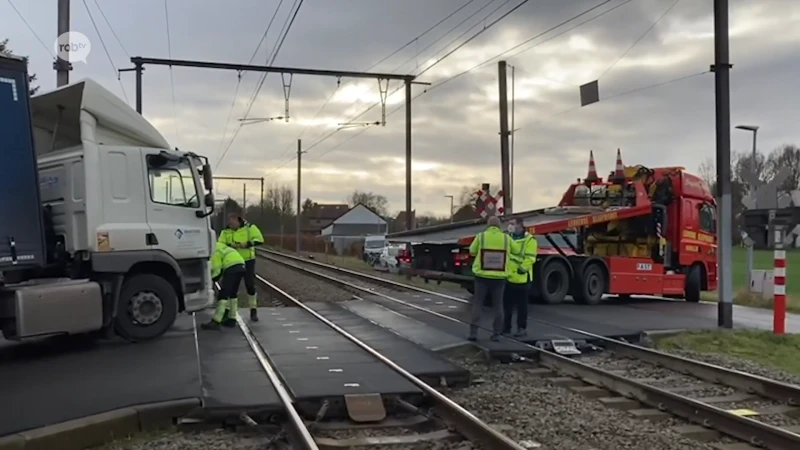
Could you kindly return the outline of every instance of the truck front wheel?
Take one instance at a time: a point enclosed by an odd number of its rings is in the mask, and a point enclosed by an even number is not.
[[[686,276],[685,283],[685,301],[695,303],[700,301],[700,298],[702,286],[702,270],[699,265],[695,264],[689,270]]]
[[[178,299],[175,290],[168,281],[158,276],[150,274],[137,274],[126,280],[123,284],[118,301],[117,313],[114,322],[115,331],[126,340],[134,342],[149,340],[161,336],[173,325],[178,313]]]

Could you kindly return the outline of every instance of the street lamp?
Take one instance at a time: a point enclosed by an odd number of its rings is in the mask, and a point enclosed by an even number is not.
[[[758,181],[758,175],[756,171],[757,163],[757,132],[760,126],[748,125],[739,125],[734,128],[742,130],[749,131],[753,131],[752,157],[751,164],[751,170],[753,179],[751,181],[752,185],[752,189],[755,189]],[[757,208],[757,204],[753,206]]]
[[[454,217],[454,196],[452,195],[444,195],[445,198],[449,198],[450,200],[450,221],[452,224]]]

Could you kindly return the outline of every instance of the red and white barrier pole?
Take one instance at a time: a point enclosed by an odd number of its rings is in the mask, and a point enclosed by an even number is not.
[[[785,289],[786,279],[786,253],[783,247],[783,233],[780,231],[775,231],[774,271],[773,328],[774,334],[781,335],[785,334],[786,311],[786,293]]]

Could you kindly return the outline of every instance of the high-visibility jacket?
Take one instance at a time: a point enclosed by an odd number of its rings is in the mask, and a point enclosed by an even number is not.
[[[512,253],[519,251],[519,244],[497,227],[488,227],[487,229],[476,236],[470,246],[470,253],[474,258],[472,266],[472,271],[476,277],[495,279],[504,279],[508,278],[508,272],[510,268],[510,257]]]
[[[535,262],[538,250],[538,243],[534,237],[527,232],[522,237],[516,238],[512,237],[519,245],[518,251],[511,254],[511,261],[508,279],[509,283],[522,284],[532,281],[532,269]],[[522,275],[518,269],[522,269]]]
[[[265,243],[262,234],[256,225],[245,222],[242,226],[235,230],[228,228],[224,229],[220,234],[218,242],[230,246],[234,243],[244,244],[249,247],[243,248],[236,249],[245,261],[255,259],[255,245]]]
[[[245,261],[237,250],[221,243],[217,243],[216,248],[211,258],[211,274],[212,278],[217,278],[221,273],[223,271],[237,265],[244,265]]]

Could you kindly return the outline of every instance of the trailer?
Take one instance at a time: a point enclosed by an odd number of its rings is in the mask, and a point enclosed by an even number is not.
[[[527,231],[535,237],[540,248],[534,268],[531,296],[534,301],[551,304],[560,303],[569,295],[579,304],[596,304],[607,294],[622,296],[647,295],[682,298],[692,302],[700,301],[700,292],[717,289],[715,201],[706,183],[700,178],[685,171],[682,167],[648,168],[642,166],[624,167],[618,151],[617,167],[606,183],[596,175],[592,153],[587,178],[571,184],[557,206],[503,216],[502,220],[521,219]],[[390,242],[405,243],[410,249],[409,275],[422,277],[427,282],[455,282],[472,292],[473,276],[468,248],[474,237],[485,228],[486,218],[390,234],[386,237]]]

